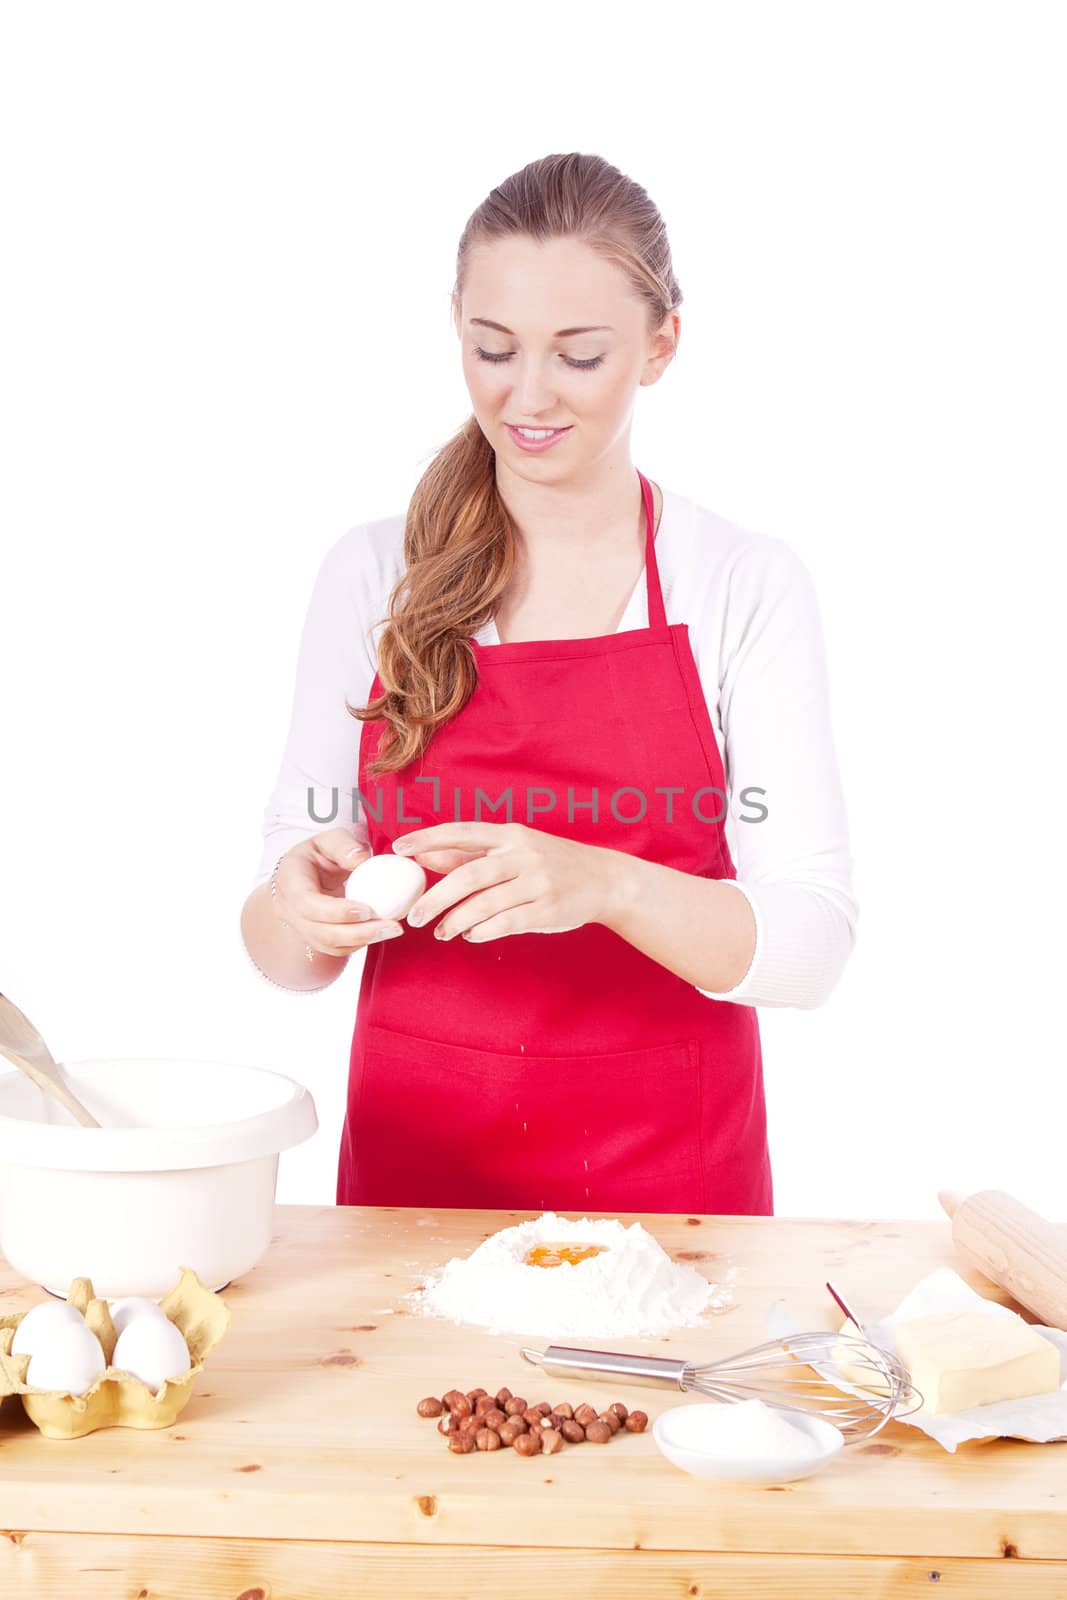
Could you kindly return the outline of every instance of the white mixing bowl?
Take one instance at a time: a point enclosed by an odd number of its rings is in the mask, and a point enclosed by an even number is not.
[[[0,1252],[17,1272],[64,1299],[74,1277],[90,1277],[96,1294],[110,1299],[139,1294],[159,1299],[178,1281],[181,1266],[191,1267],[207,1287],[215,1291],[250,1270],[270,1245],[279,1153],[311,1137],[318,1125],[312,1095],[285,1074],[251,1066],[198,1060],[130,1058],[62,1063],[62,1071],[74,1093],[104,1126],[85,1128],[18,1069],[0,1072]]]

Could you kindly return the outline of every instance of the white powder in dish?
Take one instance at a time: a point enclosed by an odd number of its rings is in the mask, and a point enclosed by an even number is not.
[[[660,1425],[669,1442],[682,1448],[719,1454],[738,1460],[771,1458],[785,1464],[808,1458],[818,1453],[818,1447],[809,1436],[780,1411],[757,1398],[743,1401],[717,1404],[689,1404],[672,1408]]]
[[[544,1336],[556,1343],[572,1337],[658,1335],[675,1327],[696,1325],[705,1311],[721,1311],[733,1303],[731,1267],[725,1284],[710,1282],[690,1266],[674,1262],[639,1222],[625,1227],[617,1220],[568,1220],[548,1211],[536,1219],[501,1230],[483,1241],[467,1258],[453,1258],[409,1298],[416,1313],[484,1327],[493,1333],[510,1332]],[[527,1264],[525,1257],[536,1245],[601,1245],[602,1252],[583,1261],[547,1267]]]

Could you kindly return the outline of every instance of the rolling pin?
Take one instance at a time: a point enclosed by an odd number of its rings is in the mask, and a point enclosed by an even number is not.
[[[956,1191],[942,1190],[937,1194],[940,1204],[952,1221],[952,1239],[962,1256],[1039,1318],[1043,1325],[1067,1331],[1067,1227],[1051,1223],[1002,1190],[985,1190],[966,1196]]]

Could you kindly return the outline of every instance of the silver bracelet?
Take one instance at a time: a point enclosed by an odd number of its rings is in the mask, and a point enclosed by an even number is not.
[[[286,853],[285,851],[278,859],[270,875],[270,890],[272,901],[276,900],[276,888],[275,875]],[[310,945],[305,943],[305,955],[308,962],[313,964],[314,954]],[[285,920],[281,918],[281,927],[291,930],[291,925]]]

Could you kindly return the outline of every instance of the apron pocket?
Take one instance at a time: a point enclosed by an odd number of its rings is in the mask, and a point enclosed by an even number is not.
[[[365,1032],[354,1118],[349,1129],[361,1204],[607,1212],[683,1212],[704,1210],[704,1179],[700,1140],[701,1100],[700,1046],[694,1039],[613,1052],[554,1055],[498,1052],[427,1039],[368,1023]]]

